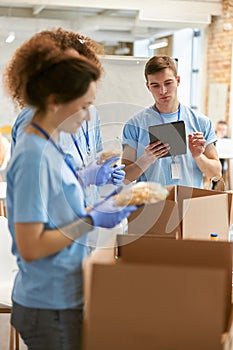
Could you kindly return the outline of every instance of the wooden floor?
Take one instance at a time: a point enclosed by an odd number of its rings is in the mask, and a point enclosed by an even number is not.
[[[0,350],[9,350],[9,332],[10,328],[9,323],[10,315],[8,314],[0,314]],[[20,340],[20,350],[26,350],[27,348],[25,344],[24,344],[22,340]]]

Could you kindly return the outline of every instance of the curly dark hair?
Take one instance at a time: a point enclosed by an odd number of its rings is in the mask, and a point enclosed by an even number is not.
[[[38,69],[34,71],[33,75],[25,76],[25,94],[24,98],[26,103],[41,111],[46,111],[48,98],[53,95],[57,104],[63,104],[74,100],[84,95],[87,91],[92,81],[95,82],[99,79],[101,71],[94,63],[80,55],[80,57],[74,58],[61,54],[57,56],[50,59],[51,60],[44,61]]]
[[[74,49],[81,55],[85,57],[95,64],[100,70],[103,70],[101,63],[97,55],[99,54],[103,54],[103,47],[99,44],[88,37],[71,31],[60,28],[48,30],[45,30],[35,34],[34,36],[20,46],[16,51],[4,72],[4,84],[7,91],[15,103],[22,107],[23,107],[27,104],[25,100],[26,82],[25,78],[33,74],[38,69],[43,62],[55,57],[60,56],[61,52],[64,52],[69,49]]]

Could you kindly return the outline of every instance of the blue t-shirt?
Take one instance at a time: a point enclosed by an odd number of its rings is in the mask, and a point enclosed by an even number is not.
[[[34,112],[33,108],[29,107],[27,107],[23,109],[17,117],[15,122],[12,128],[11,137],[11,151],[12,155],[17,142],[19,141],[24,134],[27,126],[31,119],[32,119]]]
[[[180,164],[181,174],[181,179],[172,179],[171,170],[172,157],[168,157],[157,159],[136,181],[152,181],[160,183],[163,185],[181,185],[202,188],[203,186],[203,175],[192,156],[192,155],[188,147],[188,135],[194,132],[203,132],[206,142],[206,146],[216,141],[216,135],[211,120],[202,114],[193,111],[189,108],[183,105],[180,105],[180,120],[184,120],[186,131],[187,153],[184,155],[179,155],[175,157],[175,162]],[[177,121],[178,119],[178,111],[170,114],[161,114],[150,106],[139,112],[128,121],[124,127],[123,132],[123,146],[127,145],[136,150],[136,159],[140,158],[144,153],[144,149],[150,142],[149,137],[148,126]]]
[[[19,269],[15,282],[12,297],[15,302],[27,307],[54,309],[78,308],[82,306],[82,271],[81,267],[83,259],[88,255],[88,248],[86,244],[87,234],[59,252],[50,256],[31,262],[27,262],[22,259],[17,249],[14,226],[15,223],[43,222],[45,229],[53,229],[61,227],[82,217],[85,213],[83,191],[77,179],[65,162],[62,156],[52,143],[36,135],[25,133],[16,145],[7,175],[7,204],[9,227],[13,239],[12,252],[16,255]]]
[[[59,139],[59,143],[64,152],[70,156],[77,171],[83,167],[83,163],[86,165],[91,161],[95,159],[97,155],[97,153],[103,151],[102,139],[99,120],[98,112],[94,106],[89,107],[90,116],[90,120],[86,125],[86,122],[83,123],[82,128],[80,128],[75,136],[77,140],[79,149],[81,154],[81,157],[75,145],[70,134],[63,132],[60,133]],[[18,116],[13,126],[12,131],[12,154],[15,147],[24,134],[27,127],[33,116],[34,110],[30,107],[25,107]],[[99,192],[98,188],[94,185],[89,185],[85,190],[86,198],[86,202],[87,206],[91,206],[99,200]],[[90,155],[88,150],[88,146],[90,149]]]

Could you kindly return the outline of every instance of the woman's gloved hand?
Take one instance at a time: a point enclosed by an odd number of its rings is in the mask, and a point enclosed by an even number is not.
[[[121,222],[121,221],[129,216],[131,212],[137,209],[137,206],[132,205],[123,207],[121,206],[116,206],[113,198],[109,196],[106,196],[108,197],[99,203],[97,203],[88,213],[88,217],[89,215],[92,219],[94,228],[95,227],[97,226],[107,228],[112,228]]]
[[[120,165],[121,166],[114,165],[112,175],[111,173],[111,177],[108,181],[107,184],[120,185],[125,178],[125,172],[126,171],[122,170],[125,166],[124,164]]]
[[[78,176],[81,180],[84,186],[87,186],[93,184],[98,186],[102,186],[108,183],[117,184],[118,184],[122,181],[119,182],[119,178],[121,178],[125,176],[125,172],[121,170],[123,166],[111,167],[112,166],[110,165],[120,159],[116,155],[105,162],[101,164],[97,164],[97,160],[92,161],[87,167],[79,171],[78,172]]]

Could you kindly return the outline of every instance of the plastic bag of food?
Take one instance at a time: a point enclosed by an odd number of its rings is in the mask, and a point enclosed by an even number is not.
[[[152,182],[139,182],[129,187],[123,189],[120,193],[115,196],[115,199],[116,205],[120,206],[135,205],[150,204],[155,203],[161,200],[165,200],[169,193],[169,192],[165,187],[158,183]]]

